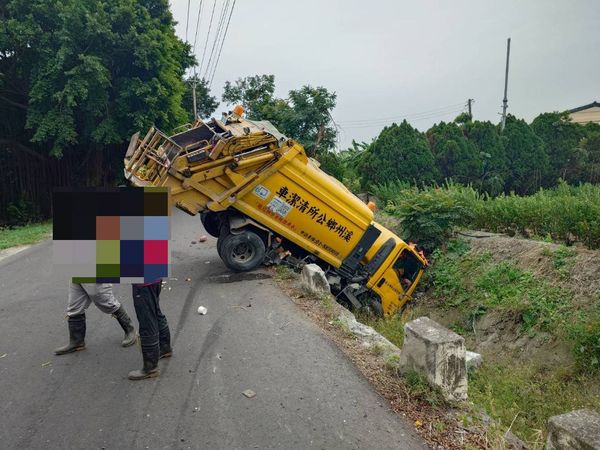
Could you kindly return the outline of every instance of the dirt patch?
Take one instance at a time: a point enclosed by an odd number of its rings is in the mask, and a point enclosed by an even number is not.
[[[479,424],[479,417],[484,417],[478,412],[474,413],[469,404],[455,407],[446,404],[434,405],[420,398],[416,398],[403,377],[389,367],[385,360],[363,345],[345,330],[334,323],[342,307],[336,303],[316,299],[302,291],[296,278],[284,280],[275,277],[281,287],[298,307],[302,309],[341,350],[348,356],[381,396],[385,398],[393,410],[414,424],[416,432],[424,438],[433,448],[454,449],[464,449],[515,448],[501,438],[492,437],[486,427]],[[460,419],[467,417],[466,424]]]

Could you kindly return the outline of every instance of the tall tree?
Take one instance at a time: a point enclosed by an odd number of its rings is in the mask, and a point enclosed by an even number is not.
[[[363,183],[365,187],[372,185],[398,180],[411,182],[430,183],[439,179],[439,174],[435,166],[434,157],[424,135],[410,125],[405,119],[400,125],[394,124],[384,129],[369,147],[360,167]]]
[[[528,124],[523,119],[516,119],[513,115],[508,115],[505,129],[502,136],[505,143],[506,164],[507,168],[506,189],[514,191],[520,194],[530,194],[537,190],[542,184],[542,178],[548,167],[548,156],[545,151],[543,141],[536,135]]]
[[[463,129],[456,123],[446,123],[442,122],[431,127],[426,134],[439,171],[441,175],[444,179],[451,179],[457,182],[466,184],[471,183],[478,185],[483,172],[483,163],[479,150],[474,143],[468,140],[463,133]]]
[[[577,175],[573,172],[575,160],[579,157],[577,156],[579,142],[585,135],[584,127],[570,121],[568,113],[553,112],[540,114],[532,122],[531,127],[537,136],[544,142],[545,148],[549,158],[548,170],[544,175],[544,184],[547,186],[554,186],[559,178],[572,182]]]
[[[479,121],[475,121],[468,124],[465,128],[465,132],[468,139],[475,144],[481,156],[483,167],[483,172],[481,178],[481,189],[486,192],[492,195],[497,195],[504,191],[504,187],[507,168],[506,167],[506,158],[504,146],[499,133],[499,127],[488,121],[483,122]]]
[[[225,84],[222,100],[231,105],[239,103],[245,108],[246,116],[252,120],[268,120],[265,116],[265,112],[273,107],[276,100],[274,97],[275,87],[275,80],[274,75],[268,75],[255,75],[237,79],[234,83],[227,81]]]
[[[145,128],[154,123],[167,131],[185,121],[186,115],[181,105],[184,89],[182,78],[186,67],[193,62],[189,47],[176,37],[168,0],[66,0],[58,2],[42,0],[7,0],[0,7],[0,74],[0,99],[4,110],[10,109],[22,115],[23,123],[19,138],[25,146],[30,141],[48,149],[51,155],[60,156],[69,148],[87,149],[125,141],[133,131]]]
[[[252,120],[269,120],[283,133],[301,143],[310,156],[317,156],[321,153],[328,151],[334,147],[337,133],[331,121],[330,112],[336,105],[336,94],[323,87],[304,86],[297,90],[290,90],[286,99],[274,97],[275,85],[274,75],[256,75],[238,79],[234,83],[226,82],[222,100],[231,105],[239,102],[245,108],[247,117]]]

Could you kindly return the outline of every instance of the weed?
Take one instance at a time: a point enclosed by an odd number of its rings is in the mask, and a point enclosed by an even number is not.
[[[341,330],[347,338],[356,339],[356,335],[352,332],[347,322],[338,318],[337,318],[332,321],[332,324]]]
[[[385,346],[380,343],[375,343],[370,347],[370,351],[373,355],[378,356],[382,355],[385,351]]]
[[[592,312],[586,311],[582,311],[578,314],[576,322],[567,325],[567,333],[573,345],[572,346],[575,358],[581,368],[590,373],[594,373],[600,370],[600,313],[597,311]],[[596,307],[600,304],[598,301]]]
[[[473,373],[469,380],[469,397],[476,404],[484,407],[491,416],[495,418],[504,430],[512,425],[511,430],[532,445],[541,442],[539,430],[545,429],[547,421],[550,416],[585,407],[596,409],[600,408],[600,396],[598,396],[598,379],[578,374],[573,367],[566,367],[550,370],[546,367],[529,364],[516,365],[504,362],[501,364],[488,362]]]
[[[398,354],[394,353],[387,356],[384,363],[386,369],[395,373],[398,373],[399,367],[400,357]]]
[[[552,258],[553,264],[555,269],[559,272],[560,276],[564,279],[569,277],[572,269],[576,262],[574,258],[577,253],[575,249],[564,246],[561,246],[553,253]]]
[[[439,406],[444,405],[445,401],[441,392],[439,389],[431,386],[423,375],[415,371],[409,371],[404,376],[407,388],[411,396],[412,396],[427,402],[433,406]]]
[[[276,265],[275,268],[276,277],[280,280],[288,280],[296,278],[297,274],[287,266],[282,264],[283,265]]]
[[[401,314],[397,314],[393,316],[381,318],[364,312],[357,313],[357,320],[371,327],[384,336],[391,342],[398,347],[402,347],[404,338],[404,324],[405,322]]]

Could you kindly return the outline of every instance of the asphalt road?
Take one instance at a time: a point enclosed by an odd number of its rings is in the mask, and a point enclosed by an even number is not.
[[[173,218],[173,278],[161,297],[161,306],[169,321],[174,341],[174,357],[160,362],[161,377],[132,383],[126,377],[129,370],[141,367],[140,347],[120,348],[122,332],[115,319],[91,306],[87,314],[87,350],[64,356],[54,356],[53,349],[67,342],[67,326],[64,316],[68,280],[57,279],[52,268],[52,243],[48,240],[0,262],[0,448],[52,448],[121,449],[132,448],[286,448],[382,448],[421,449],[427,447],[404,420],[393,413],[352,364],[276,286],[266,270],[232,278],[216,253],[215,240],[191,245],[203,232],[199,219],[175,211]],[[134,318],[129,286],[116,286],[116,292]],[[249,388],[257,393],[251,400],[241,394]],[[197,315],[199,305],[207,306],[208,315]]]

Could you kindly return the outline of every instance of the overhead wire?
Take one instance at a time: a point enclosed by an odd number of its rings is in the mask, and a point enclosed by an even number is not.
[[[196,47],[198,35],[199,28],[201,19],[201,15],[203,6],[203,0],[200,0],[198,11],[197,19],[196,28],[193,47],[193,51],[194,57],[196,54]],[[194,78],[198,77],[197,76],[196,68],[197,64],[197,60],[193,67],[194,74]]]
[[[210,31],[211,31],[214,13],[216,6],[216,0],[213,0],[213,5],[210,19],[209,26],[207,34],[202,57],[201,62],[199,69],[199,72],[202,73],[202,68],[203,66],[207,48],[210,35]]]
[[[215,48],[220,40],[221,31],[222,31],[224,22],[229,5],[230,0],[225,0],[227,1],[223,3],[223,7],[221,9],[220,16],[216,31],[214,37],[207,65],[205,71],[204,78],[208,80],[210,72],[212,68],[211,64],[214,62],[213,57],[215,53]]]
[[[432,109],[423,111],[418,113],[404,114],[373,119],[360,119],[344,121],[340,121],[339,124],[352,125],[358,125],[385,122],[402,119],[408,117],[423,115],[434,113],[451,109],[456,109],[459,105],[464,107],[464,103],[461,102]]]
[[[230,10],[229,15],[221,43],[218,52],[215,64],[214,65],[211,77],[210,76],[209,89],[212,84],[213,79],[215,75],[220,58],[229,27],[234,8],[235,8],[236,0],[233,0],[233,2]]]
[[[402,120],[418,121],[435,118],[442,117],[457,113],[464,112],[464,108],[458,108],[458,109],[441,112],[424,116],[409,117],[409,116],[402,117],[395,121],[391,121],[392,122],[396,122]],[[381,127],[386,125],[390,123],[390,121],[388,121],[389,122],[358,125],[343,125],[342,127],[345,129],[355,129],[366,128]]]
[[[189,20],[190,4],[191,0],[188,0],[187,5],[186,25],[185,34],[185,42],[188,43],[188,34]]]

